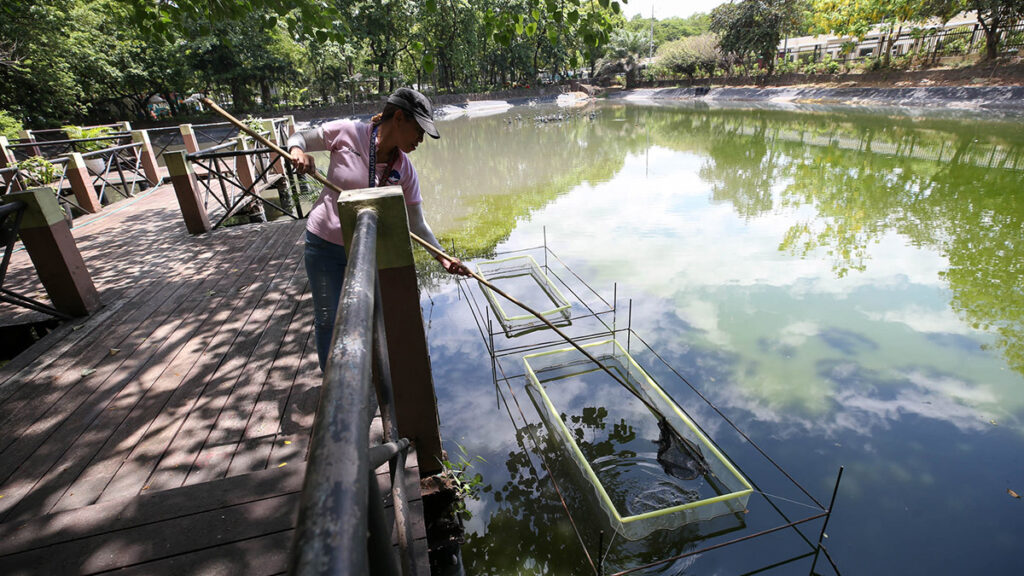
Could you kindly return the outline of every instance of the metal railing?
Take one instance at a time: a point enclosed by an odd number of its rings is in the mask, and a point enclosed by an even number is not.
[[[160,128],[151,128],[146,131],[149,135],[155,158],[161,160],[165,152],[173,150],[180,150],[185,148],[184,141],[180,126],[172,126]]]
[[[410,440],[398,436],[376,261],[377,229],[378,219],[375,210],[365,208],[358,213],[335,326],[332,351],[327,364],[311,440],[310,453],[290,560],[290,575],[303,576],[334,574],[357,574],[416,575],[417,568],[411,554],[412,532],[406,514],[409,507],[405,493],[405,459]],[[393,502],[399,553],[394,553],[374,470],[385,462],[390,463]],[[385,443],[370,448],[369,428],[379,400]]]
[[[127,198],[144,189],[140,184],[147,183],[146,187],[158,184],[148,180],[144,172],[141,159],[142,143],[123,144],[92,152],[82,154],[82,158],[86,161],[87,165],[96,164],[88,169],[98,197],[101,203],[107,204],[106,192],[108,188],[116,189],[121,195]]]
[[[258,207],[261,220],[266,220],[265,210],[269,208],[293,219],[301,219],[303,215],[299,199],[288,178],[272,174],[273,167],[280,159],[280,155],[267,148],[244,149],[240,137],[186,156],[188,161],[202,169],[203,178],[197,179],[204,196],[203,201],[205,209],[209,210],[212,201],[224,211],[214,226],[218,227],[247,207]],[[279,189],[279,204],[265,198],[259,192],[272,187]],[[249,163],[249,167],[241,167],[242,162]]]
[[[103,143],[106,147],[130,142],[131,137],[130,133],[121,132],[103,136],[88,138],[49,140],[40,140],[28,141],[22,140],[8,145],[8,149],[14,154],[16,160],[24,160],[32,156],[42,156],[46,158],[51,158],[75,152],[87,153],[89,148],[94,147],[94,143]]]

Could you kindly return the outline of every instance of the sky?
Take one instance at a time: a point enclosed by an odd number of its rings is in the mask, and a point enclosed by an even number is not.
[[[627,18],[631,19],[635,14],[639,14],[648,19],[651,15],[652,3],[654,8],[654,17],[660,20],[671,17],[686,17],[699,12],[709,13],[713,8],[729,0],[628,0],[628,3],[623,5],[623,11]]]

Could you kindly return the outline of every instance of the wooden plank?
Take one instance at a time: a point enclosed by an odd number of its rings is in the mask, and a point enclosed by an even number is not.
[[[219,364],[212,373],[204,371],[194,373],[203,386],[196,404],[201,409],[189,411],[148,482],[152,489],[165,489],[182,485],[193,467],[205,464],[197,462],[200,451],[210,434],[212,427],[227,405],[238,381],[237,375],[244,370],[265,328],[275,301],[282,297],[280,289],[276,290],[278,274],[282,268],[294,267],[295,255],[301,255],[302,244],[293,237],[285,246],[287,253],[275,255],[268,263],[266,272],[246,290],[244,305],[239,307],[230,324],[223,325],[219,334],[224,334],[223,347],[227,349],[221,355]],[[225,456],[223,471],[227,469],[230,453]],[[247,413],[246,407],[230,406],[231,410],[240,409]]]
[[[198,513],[241,504],[263,498],[301,492],[305,471],[305,466],[301,464],[285,469],[274,469],[207,483],[200,486],[189,486],[173,490],[127,497],[91,506],[50,514],[27,520],[0,524],[0,557],[56,545],[63,542],[124,530],[148,523],[170,520]]]
[[[299,493],[292,493],[162,521],[138,525],[128,529],[66,541],[58,545],[20,552],[0,558],[0,569],[5,574],[65,574],[72,573],[91,574],[160,559],[207,548],[214,542],[230,543],[284,531],[293,527],[297,516]]]
[[[281,406],[278,432],[271,442],[264,444],[263,449],[268,450],[268,467],[292,460],[307,458],[310,436],[320,398],[320,390],[323,378],[317,354],[315,330],[311,329],[313,321],[313,310],[311,306],[303,309],[307,323],[305,344],[293,382]]]
[[[256,289],[248,291],[245,297],[235,300],[234,304],[211,312],[202,322],[200,338],[190,340],[166,367],[156,386],[164,399],[162,404],[150,407],[154,413],[145,438],[134,447],[100,497],[100,501],[138,491],[149,485],[146,481],[160,461],[190,412],[197,407],[205,389],[219,368],[241,324],[240,319],[230,320],[253,308],[255,299],[264,291]],[[264,266],[273,264],[261,259],[252,262],[238,278],[238,287],[252,282],[261,282],[258,277]],[[275,256],[271,260],[279,260],[279,250],[292,248],[280,232],[265,248]],[[205,411],[206,405],[201,405],[199,412]]]
[[[60,509],[93,503],[149,428],[152,420],[166,401],[173,390],[160,388],[156,385],[167,371],[168,365],[197,334],[201,334],[202,319],[207,317],[221,303],[231,295],[234,277],[229,274],[210,278],[197,291],[198,297],[191,300],[193,308],[182,311],[177,323],[170,323],[167,327],[173,329],[137,379],[144,393],[134,402],[128,402],[128,410],[121,420],[110,425],[112,433],[103,448],[98,452],[55,508]],[[220,270],[233,270],[232,266],[250,257],[248,251],[238,256],[238,260],[227,260],[217,263]],[[214,299],[210,294],[219,294]]]
[[[240,447],[233,456],[227,474],[229,476],[267,468],[273,444],[281,430],[285,409],[304,355],[304,350],[308,343],[312,343],[312,304],[307,282],[302,289],[297,302],[297,308],[291,319],[283,345],[277,353],[243,434]],[[305,278],[305,271],[295,272]]]
[[[96,352],[104,338],[113,345],[116,341],[112,338],[123,335],[131,327],[129,318],[122,317],[124,307],[137,298],[144,300],[150,299],[161,286],[151,283],[140,286],[136,297],[116,301],[109,312],[105,308],[88,320],[72,320],[73,326],[82,326],[83,334],[72,334],[76,338],[59,357],[45,364],[33,364],[8,378],[4,385],[4,397],[0,406],[0,427],[10,430],[12,418],[26,415],[26,408],[31,402],[43,406],[52,406],[59,398],[60,386],[74,385],[78,381],[69,374],[73,366],[86,367],[94,365],[96,355],[92,354],[93,360],[82,360],[92,353]],[[105,327],[125,325],[128,329],[112,334],[110,330],[96,330],[101,324],[93,321],[98,317],[106,319]],[[45,398],[38,397],[41,384],[53,391]],[[0,450],[7,447],[16,437],[0,440]]]
[[[154,331],[141,330],[143,334],[150,333],[116,375],[120,383],[120,391],[107,402],[79,438],[73,441],[61,458],[62,465],[53,467],[37,484],[32,495],[26,496],[9,517],[13,518],[51,511],[60,502],[59,510],[93,503],[116,469],[115,460],[108,456],[101,460],[106,466],[92,465],[101,449],[114,450],[123,443],[132,444],[141,436],[145,426],[141,423],[133,428],[122,426],[127,419],[129,413],[145,400],[156,375],[162,370],[161,362],[179,341],[171,337],[192,311],[192,307],[208,293],[209,288],[222,280],[216,275],[194,278],[184,289],[178,289],[175,297],[166,300],[165,306],[173,310],[171,314],[158,323]]]
[[[174,284],[153,283],[152,288],[161,290],[153,294],[145,291],[135,302],[142,305],[129,313],[122,323],[112,322],[113,327],[106,332],[121,340],[110,339],[84,343],[86,356],[99,358],[96,364],[89,364],[84,360],[79,360],[95,372],[85,377],[79,372],[65,370],[64,379],[75,379],[69,390],[62,386],[59,378],[56,383],[36,380],[33,387],[40,387],[47,392],[42,394],[35,390],[36,396],[42,399],[29,404],[15,403],[18,411],[4,425],[10,431],[6,440],[8,449],[3,452],[4,459],[0,466],[0,478],[7,477],[9,470],[4,465],[17,465],[57,428],[68,423],[68,415],[78,413],[84,398],[91,398],[105,385],[112,385],[107,379],[127,360],[133,357],[134,353],[161,324],[168,314],[184,301],[189,292],[188,287],[202,281],[201,277],[188,280],[183,288]],[[32,423],[23,436],[19,437],[17,422]],[[121,349],[126,353],[110,356],[111,348]],[[41,404],[43,410],[33,411],[30,407]],[[13,400],[9,400],[5,409],[10,410]],[[104,403],[107,399],[100,395],[97,400]],[[206,266],[210,271],[216,267]],[[231,252],[225,247],[225,253]]]
[[[287,530],[240,541],[208,548],[123,568],[117,571],[118,576],[178,576],[185,574],[196,576],[267,576],[286,573],[288,567],[289,553],[294,530]],[[429,574],[429,570],[420,574]]]
[[[306,284],[302,274],[302,244],[297,242],[295,255],[272,281],[267,295],[280,294],[264,302],[261,311],[266,311],[267,322],[261,315],[254,314],[248,321],[266,324],[254,349],[253,353],[237,373],[237,377],[225,403],[225,408],[218,415],[185,480],[186,484],[201,482],[216,478],[224,477],[237,450],[245,447],[240,441],[256,406],[269,373],[269,369],[287,333],[287,329],[296,311],[301,293]]]

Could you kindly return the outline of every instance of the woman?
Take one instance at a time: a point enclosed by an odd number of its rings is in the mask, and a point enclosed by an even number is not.
[[[314,159],[307,152],[330,151],[330,161],[327,176],[330,181],[345,190],[388,185],[400,185],[403,191],[411,231],[439,249],[439,244],[423,216],[417,172],[407,156],[422,142],[425,133],[436,139],[440,137],[432,120],[432,106],[424,95],[409,88],[400,88],[389,97],[382,112],[372,118],[371,123],[347,120],[332,121],[317,128],[295,133],[288,141],[288,148],[298,172],[310,173],[315,170]],[[305,264],[313,296],[317,350],[321,370],[325,369],[347,260],[343,245],[342,232],[337,209],[338,193],[325,186],[309,214],[306,229]],[[469,272],[460,261],[438,257],[438,261],[450,273],[468,276]]]

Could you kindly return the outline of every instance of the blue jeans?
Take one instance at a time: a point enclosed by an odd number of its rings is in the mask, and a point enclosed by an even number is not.
[[[331,342],[347,261],[345,248],[306,231],[306,236],[304,256],[307,275],[313,300],[314,312],[314,324],[318,358],[321,371],[325,369],[327,359],[330,353]]]

